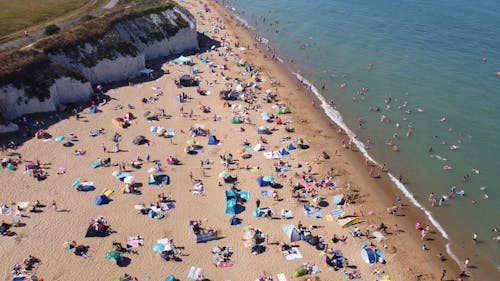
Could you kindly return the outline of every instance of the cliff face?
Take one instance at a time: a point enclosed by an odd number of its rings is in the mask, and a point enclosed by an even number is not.
[[[10,120],[26,114],[41,112],[56,111],[65,103],[79,102],[88,99],[92,91],[91,84],[88,82],[83,82],[67,77],[63,77],[54,81],[49,90],[50,97],[42,100],[35,98],[28,98],[25,93],[25,88],[18,89],[11,85],[0,88],[0,110],[5,118]]]
[[[198,45],[195,19],[184,9],[172,4],[172,7],[145,12],[137,16],[125,16],[111,23],[97,36],[92,36],[87,32],[90,28],[99,28],[100,24],[84,23],[81,28],[76,27],[47,40],[39,42],[29,51],[22,50],[0,57],[1,61],[9,61],[11,65],[0,66],[0,114],[5,122],[30,113],[54,111],[66,103],[86,101],[92,92],[91,84],[105,83],[124,80],[138,76],[146,64],[146,60],[179,54],[187,50],[198,50]],[[51,71],[44,71],[46,65],[50,65]],[[31,65],[25,62],[28,55]]]
[[[144,69],[146,60],[182,53],[186,50],[194,50],[198,49],[196,26],[194,19],[189,15],[185,15],[175,8],[117,23],[101,38],[92,42],[87,42],[75,46],[70,50],[52,52],[48,54],[50,59],[78,71],[93,84],[117,81],[133,78],[140,75],[140,70]]]
[[[161,14],[152,14],[122,23],[118,23],[114,28],[120,35],[135,46],[139,51],[145,55],[145,59],[151,59],[178,54],[186,50],[193,50],[198,49],[198,45],[195,20],[191,17],[175,9],[163,11]]]

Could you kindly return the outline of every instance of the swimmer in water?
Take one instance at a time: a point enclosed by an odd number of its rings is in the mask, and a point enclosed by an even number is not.
[[[453,168],[453,167],[449,165],[445,165],[441,168],[443,168],[443,170],[452,170]]]
[[[447,118],[443,117],[438,121],[443,122],[447,121],[446,120],[446,119]]]
[[[475,168],[474,169],[473,167],[472,172],[477,175],[481,173],[480,172],[479,169]]]

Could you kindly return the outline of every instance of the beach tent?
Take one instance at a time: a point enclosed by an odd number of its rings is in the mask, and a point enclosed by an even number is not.
[[[16,168],[12,163],[8,163],[5,168],[8,170],[13,171],[17,170],[16,169]]]
[[[291,113],[291,109],[288,107],[277,107],[275,110],[276,113],[279,114],[284,114]]]
[[[289,224],[285,224],[281,226],[283,231],[286,235],[288,239],[289,238],[291,242],[299,241],[301,240],[301,236],[300,231],[293,225]]]
[[[220,141],[217,139],[215,135],[210,135],[208,139],[208,145],[215,145],[219,144]]]
[[[307,271],[304,266],[300,265],[302,266],[297,267],[294,271],[292,275],[293,278],[301,277],[302,276],[307,275]]]
[[[235,226],[235,225],[239,225],[241,224],[241,220],[234,215],[229,219],[229,221],[230,225]]]
[[[289,155],[289,153],[285,148],[281,148],[279,152],[282,156]]]
[[[294,150],[297,148],[291,143],[289,143],[287,147],[288,150]]]
[[[100,195],[96,197],[95,202],[95,203],[97,206],[107,204],[109,203],[109,199],[106,195],[102,194],[100,194]]]
[[[186,74],[184,75],[179,76],[179,80],[178,80],[180,85],[185,87],[194,86],[196,85],[196,83],[193,78],[189,75]]]
[[[376,259],[377,260],[375,251],[371,248],[363,248],[365,249],[361,249],[361,256],[364,261],[368,264],[372,264],[376,263]]]
[[[139,145],[143,144],[147,142],[147,140],[144,136],[140,135],[136,136],[133,140],[133,144],[138,145]]]
[[[177,58],[174,60],[178,63],[181,63],[187,65],[191,65],[192,63],[192,62],[191,58],[187,57],[181,55]]]
[[[60,142],[66,138],[63,136],[59,136],[55,138],[54,141],[56,142]]]
[[[166,281],[175,281],[179,280],[175,278],[174,275],[171,275],[167,277],[163,280]]]
[[[105,237],[109,235],[109,227],[105,225],[101,224],[97,224],[97,226],[93,224],[91,224],[88,228],[85,237]]]
[[[266,181],[264,181],[264,177],[263,176],[259,176],[256,181],[257,181],[257,184],[261,187],[269,186],[267,185],[270,184]]]
[[[165,174],[151,174],[148,178],[148,185],[162,185],[162,183],[169,184],[169,176]]]
[[[260,134],[271,134],[271,133],[268,127],[266,126],[259,126],[257,129],[257,133]]]
[[[308,149],[309,147],[309,143],[306,141],[302,139],[299,139],[298,144],[298,146],[302,149]]]
[[[77,188],[78,191],[85,191],[83,192],[91,191],[95,189],[94,184],[93,182],[84,182],[80,184],[79,184]]]

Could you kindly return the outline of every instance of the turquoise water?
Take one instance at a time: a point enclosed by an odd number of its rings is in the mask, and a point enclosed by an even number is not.
[[[500,78],[494,74],[500,70],[500,2],[491,0],[473,1],[456,0],[430,1],[406,1],[368,0],[352,1],[328,0],[303,1],[297,0],[231,0],[224,3],[234,7],[237,13],[262,36],[269,39],[271,48],[276,48],[280,58],[289,62],[293,59],[294,69],[318,88],[325,84],[327,90],[322,93],[326,100],[333,99],[347,126],[365,143],[369,139],[368,153],[380,163],[386,163],[396,177],[402,175],[407,188],[424,208],[430,211],[450,240],[452,250],[462,260],[466,257],[500,268],[500,243],[493,241],[492,227],[500,227],[499,186],[500,126],[498,122],[500,101]],[[439,196],[448,194],[452,186],[465,190],[466,196],[447,200],[444,207],[432,208],[426,199],[430,191]],[[394,141],[400,148],[400,153],[394,153],[386,143],[396,132],[400,137]],[[474,246],[471,242],[473,232],[478,232],[481,243]],[[364,87],[368,88],[364,100],[356,92]],[[415,129],[407,139],[406,131],[410,123]],[[479,168],[480,175],[473,174],[471,168]],[[369,111],[374,106],[379,106],[380,112]],[[470,180],[463,181],[464,174],[470,174]],[[444,165],[451,166],[453,170],[443,170]],[[449,148],[453,145],[459,146],[455,151]],[[386,118],[384,122],[379,122],[383,114]],[[391,103],[384,103],[390,97]]]

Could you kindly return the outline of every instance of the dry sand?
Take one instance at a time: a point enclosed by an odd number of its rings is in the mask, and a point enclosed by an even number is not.
[[[23,174],[23,168],[13,172],[0,170],[0,203],[9,205],[13,202],[40,200],[46,206],[41,213],[28,213],[29,217],[20,219],[27,225],[13,229],[18,235],[0,238],[1,280],[10,280],[10,268],[19,261],[31,254],[42,261],[32,271],[46,280],[111,280],[127,272],[142,280],[162,280],[172,273],[182,281],[189,266],[201,267],[205,276],[211,280],[254,280],[261,275],[273,275],[283,272],[289,279],[294,269],[306,261],[318,264],[321,273],[315,275],[322,280],[340,280],[345,277],[342,270],[335,271],[320,260],[318,251],[303,241],[299,243],[303,259],[286,261],[278,246],[270,245],[262,255],[252,255],[242,242],[243,226],[250,225],[260,228],[272,242],[287,240],[280,226],[286,223],[322,226],[312,232],[329,240],[333,234],[349,236],[347,243],[329,244],[332,249],[341,249],[351,265],[356,265],[364,280],[382,279],[372,274],[375,269],[382,269],[394,280],[439,280],[443,269],[447,270],[447,280],[456,280],[460,269],[451,259],[441,263],[436,256],[440,252],[445,254],[445,240],[437,233],[430,233],[431,240],[422,242],[413,224],[418,220],[425,226],[430,222],[403,197],[402,216],[388,216],[385,208],[394,205],[397,190],[384,173],[380,179],[371,178],[360,153],[342,147],[342,139],[347,136],[337,134],[336,127],[311,102],[313,96],[284,71],[282,66],[264,56],[265,52],[255,47],[252,38],[243,28],[236,26],[219,6],[209,1],[212,12],[196,16],[199,30],[210,29],[212,17],[220,16],[226,27],[217,34],[209,33],[217,41],[227,32],[232,51],[225,62],[215,51],[203,54],[217,65],[228,64],[224,74],[231,77],[240,77],[246,82],[254,80],[236,64],[240,56],[259,68],[265,81],[258,85],[263,89],[274,89],[269,82],[273,79],[280,80],[279,98],[293,109],[293,113],[281,117],[297,130],[287,134],[281,124],[272,135],[266,136],[272,151],[284,146],[280,141],[283,136],[302,137],[310,143],[311,149],[294,151],[283,159],[294,167],[285,177],[276,180],[284,186],[279,192],[284,201],[276,202],[269,197],[263,198],[255,180],[260,175],[275,175],[273,164],[279,160],[265,160],[262,152],[252,152],[252,158],[243,161],[236,152],[246,138],[254,146],[260,141],[254,126],[266,125],[259,112],[248,111],[253,124],[231,125],[232,110],[224,108],[217,92],[226,89],[219,70],[212,74],[196,55],[191,58],[201,70],[202,89],[212,92],[207,97],[197,94],[194,87],[178,89],[173,82],[179,74],[189,73],[190,67],[165,63],[162,68],[171,72],[154,81],[108,90],[112,100],[100,108],[101,112],[91,115],[84,111],[79,121],[72,117],[56,123],[46,129],[53,137],[73,133],[80,137],[74,147],[68,148],[57,142],[29,139],[17,151],[26,160],[37,160],[50,166],[48,179],[40,181]],[[330,205],[322,210],[324,216],[333,208],[332,197],[338,193],[350,193],[358,199],[345,210],[348,215],[364,213],[363,222],[357,225],[362,231],[383,221],[389,228],[388,240],[382,243],[366,238],[354,238],[334,221],[305,217],[301,204],[291,197],[289,180],[297,181],[293,174],[307,171],[307,162],[319,179],[333,166],[337,187],[333,190],[324,189],[319,191]],[[98,158],[111,157],[112,163],[130,162],[138,157],[145,158],[148,153],[152,159],[161,161],[172,182],[163,188],[147,185],[148,170],[154,163],[146,163],[141,170],[126,167],[142,185],[142,195],[121,194],[120,190],[123,184],[110,174],[118,167],[91,168],[90,163]],[[242,226],[230,226],[225,211],[224,191],[230,185],[218,186],[218,174],[225,170],[218,157],[231,152],[240,162],[239,169],[234,164],[228,173],[238,177],[238,188],[250,192],[250,200],[245,204],[246,210],[237,216],[243,220]],[[138,254],[125,254],[132,262],[126,267],[119,267],[113,262],[104,260],[105,253],[112,248],[112,241],[125,242],[128,236],[145,236],[145,246],[134,249]],[[134,204],[154,202],[161,191],[176,200],[176,209],[167,211],[164,220],[155,220],[139,214],[134,208]],[[217,146],[207,146],[207,137],[195,137],[204,148],[200,155],[184,154],[189,126],[201,123],[223,142]],[[158,238],[173,238],[175,245],[184,247],[182,262],[164,261],[151,249]],[[219,229],[222,239],[199,244],[194,242],[188,223],[190,219],[204,220],[204,224]],[[384,249],[388,261],[386,265],[367,265],[361,259],[359,245],[368,239]],[[255,218],[251,215],[257,198],[261,200],[261,206],[269,206],[278,212],[282,209],[292,209],[296,215],[292,220]],[[90,219],[103,215],[116,232],[105,238],[83,238]],[[216,245],[230,245],[234,251],[232,267],[216,268],[210,251]],[[89,246],[89,258],[84,259],[62,248],[67,239]],[[111,119],[131,112],[138,117],[128,129],[114,127]],[[95,182],[96,191],[78,192],[70,185],[76,177]],[[152,125],[176,129],[176,135],[172,140],[158,137],[149,130]],[[109,204],[97,207],[93,201],[105,187],[115,191]],[[157,112],[163,108],[171,118],[151,123],[142,116],[145,111]],[[201,196],[192,195],[190,173],[205,184],[205,194]],[[103,152],[102,145],[113,151],[112,135],[117,132],[123,136],[119,153]],[[143,135],[153,142],[152,146],[131,144],[135,135]],[[187,8],[194,14],[203,9],[199,1],[184,1]],[[170,155],[178,157],[183,164],[179,166],[167,166],[164,159]],[[193,97],[186,103],[178,104],[174,97],[182,91]],[[199,162],[207,159],[215,161],[204,177]],[[103,127],[106,131],[105,135],[90,138],[87,131]],[[161,91],[157,103],[143,104],[140,99],[156,96]],[[198,102],[210,107],[213,113],[204,113],[197,109]],[[179,116],[181,105],[186,113],[193,109],[193,118]],[[243,168],[247,166],[260,166],[260,172],[253,173]],[[85,156],[73,156],[74,149],[87,150]],[[251,50],[239,50],[233,46],[236,41]],[[324,149],[332,158],[325,160],[319,157]],[[265,104],[258,99],[264,110],[270,112],[272,104]],[[60,166],[66,169],[64,176],[55,174]],[[57,202],[59,211],[51,210],[52,199]],[[214,113],[221,117],[217,122],[212,121]],[[2,215],[1,219],[9,222],[12,217]],[[211,87],[206,84],[215,80],[219,82]],[[236,132],[239,127],[245,128],[245,132]],[[243,101],[230,102],[246,106]],[[424,243],[429,251],[421,250]],[[127,104],[133,105],[135,109],[128,109]],[[395,223],[400,231],[395,233]],[[114,109],[121,104],[123,109]]]

